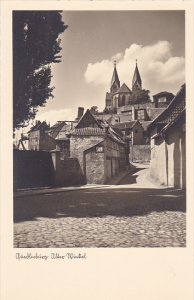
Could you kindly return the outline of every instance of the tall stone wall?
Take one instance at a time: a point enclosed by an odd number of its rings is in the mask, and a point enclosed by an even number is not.
[[[50,186],[53,184],[54,176],[54,169],[52,160],[51,156],[49,152],[41,151],[14,150],[13,155],[13,175],[14,189],[24,188],[41,187],[46,186]]]
[[[13,155],[13,175],[14,189],[28,188],[41,187],[66,186],[71,186],[83,184],[85,183],[85,179],[81,168],[79,163],[77,159],[67,158],[63,160],[60,159],[60,151],[47,152],[45,151],[33,151],[19,150],[15,149]]]

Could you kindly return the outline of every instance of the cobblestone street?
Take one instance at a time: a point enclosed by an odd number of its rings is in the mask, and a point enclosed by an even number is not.
[[[14,247],[42,247],[40,248],[49,247],[55,248],[56,247],[180,247],[185,246],[185,217],[184,213],[178,212],[168,212],[158,213],[154,212],[146,216],[122,217],[107,216],[101,218],[97,217],[91,218],[72,218],[72,217],[53,219],[43,218],[39,218],[35,221],[28,221],[21,223],[15,225],[15,238]]]
[[[119,186],[104,186],[87,189],[71,191],[65,191],[57,193],[45,193],[41,195],[22,196],[14,198],[14,247],[28,248],[33,247],[39,248],[53,247],[51,248],[64,247],[182,247],[186,246],[186,228],[185,205],[185,195],[183,191],[179,190],[160,188],[154,188],[152,183],[146,188],[141,186],[142,182],[145,182],[145,171],[143,168],[129,177],[139,178],[144,174],[142,181],[136,180],[136,184],[127,184],[127,180],[125,177]]]

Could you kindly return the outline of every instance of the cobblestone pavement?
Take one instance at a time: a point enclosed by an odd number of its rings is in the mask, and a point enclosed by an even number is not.
[[[31,248],[35,247],[39,248],[53,247],[51,248],[64,247],[147,247],[184,247],[186,243],[185,239],[186,231],[185,213],[168,211],[169,212],[153,212],[145,216],[121,217],[112,216],[85,218],[76,218],[70,217],[54,219],[44,218],[39,218],[35,221],[26,221],[21,223],[15,224],[14,231],[15,236],[14,243],[14,247]]]
[[[69,247],[181,247],[186,247],[186,197],[184,191],[174,189],[158,187],[148,180],[146,169],[142,167],[121,181],[121,185],[109,186],[101,186],[83,190],[63,191],[59,193],[46,192],[40,195],[36,194],[26,195],[15,197],[14,202],[14,247],[26,248]]]

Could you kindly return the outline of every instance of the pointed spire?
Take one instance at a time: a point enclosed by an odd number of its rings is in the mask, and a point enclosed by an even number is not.
[[[137,58],[136,60],[136,65],[133,77],[132,84],[132,89],[140,88],[141,90],[142,86],[142,82],[138,68],[137,63]]]
[[[120,87],[120,83],[116,67],[116,60],[114,60],[114,69],[111,82],[111,86],[110,90],[112,94],[113,93],[117,91]]]

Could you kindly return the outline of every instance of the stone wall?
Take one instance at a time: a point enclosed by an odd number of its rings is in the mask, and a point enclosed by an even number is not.
[[[54,186],[73,186],[85,184],[85,177],[78,161],[77,158],[64,158],[64,160],[60,160],[60,151],[55,150],[51,152],[55,173],[54,182]]]
[[[63,160],[60,159],[60,151],[53,150],[52,152],[40,151],[33,151],[19,150],[15,149],[13,155],[13,175],[14,189],[29,188],[39,187],[68,186],[80,185],[85,183],[85,179],[81,168],[77,159],[67,158]]]
[[[105,160],[104,164],[105,166],[104,179],[104,183],[106,183],[113,177],[126,167],[126,161],[125,146],[121,144],[116,143],[110,139],[106,139],[105,144],[104,142]]]
[[[150,145],[133,145],[130,147],[129,160],[132,162],[149,162],[151,158],[151,149]]]
[[[54,170],[51,155],[49,152],[41,151],[13,150],[13,177],[14,189],[24,188],[41,187],[46,186],[50,186],[53,184],[54,176]]]
[[[84,156],[83,154],[85,150],[94,146],[100,142],[103,141],[103,137],[101,136],[71,136],[70,141],[70,156],[73,158],[77,158],[79,162],[83,172],[84,172],[84,168],[83,161]]]
[[[88,154],[87,152],[85,156],[86,170],[86,177],[87,183],[92,184],[90,183],[97,184],[103,184],[104,182],[104,153],[96,153],[95,148],[95,146]]]

